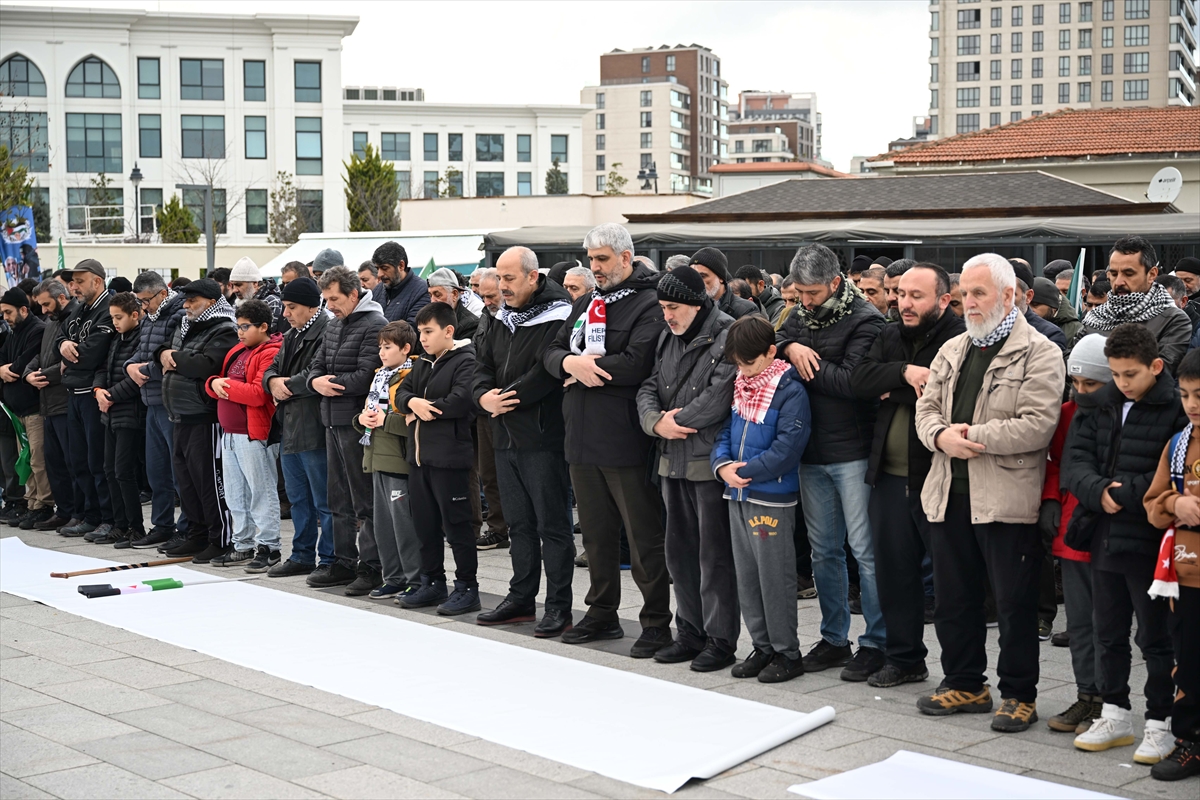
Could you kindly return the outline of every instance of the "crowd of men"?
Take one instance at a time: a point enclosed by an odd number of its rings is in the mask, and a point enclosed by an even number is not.
[[[330,249],[308,264],[289,262],[277,284],[247,258],[204,279],[172,282],[150,271],[121,286],[93,259],[0,298],[8,330],[0,352],[3,400],[10,423],[0,445],[5,477],[3,521],[11,526],[279,577],[304,576],[307,584],[452,616],[477,612],[481,626],[535,622],[534,635],[574,644],[621,638],[621,570],[629,568],[642,600],[633,656],[772,684],[829,669],[880,689],[929,680],[924,626],[934,624],[944,679],[916,703],[923,714],[990,713],[994,731],[1021,732],[1038,722],[1039,642],[1070,647],[1079,700],[1046,721],[1086,752],[1138,744],[1133,759],[1164,781],[1200,775],[1200,435],[1200,305],[1200,259],[1185,258],[1163,275],[1153,245],[1137,235],[1121,238],[1091,280],[1054,261],[1039,275],[1022,259],[980,253],[953,274],[933,263],[859,257],[846,268],[821,244],[799,248],[785,277],[730,265],[711,246],[654,265],[619,224],[604,224],[587,233],[587,260],[541,269],[534,251],[515,246],[467,278],[448,268],[418,276],[403,246],[388,241],[355,271]],[[477,552],[508,547],[513,571],[507,595],[495,608],[481,608]],[[1134,641],[1147,663],[1145,723],[1134,726],[1129,684]],[[816,596],[822,638],[801,654],[796,598]],[[998,704],[987,681],[987,627],[999,628]],[[576,565],[588,568],[584,616],[575,618],[573,586]],[[295,523],[290,553],[282,553],[279,518]],[[856,648],[848,636],[855,613],[866,622]],[[1066,630],[1052,633],[1059,605],[1065,605]],[[754,648],[737,656],[743,623]]]

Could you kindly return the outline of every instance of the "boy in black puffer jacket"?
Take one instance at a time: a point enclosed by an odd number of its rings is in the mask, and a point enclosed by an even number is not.
[[[470,485],[469,474],[474,455],[471,430],[477,411],[471,392],[475,368],[475,352],[470,340],[454,340],[456,311],[445,303],[429,303],[418,312],[416,322],[424,353],[416,359],[412,371],[396,392],[396,409],[407,416],[409,436],[407,457],[411,466],[409,481],[411,511],[421,548],[421,589],[397,600],[402,607],[413,608],[438,605],[438,614],[455,615],[480,610],[477,576],[477,553],[471,525],[470,492],[479,489]],[[447,598],[442,534],[453,550],[456,567],[455,591]]]
[[[1078,412],[1069,432],[1061,479],[1079,503],[1065,537],[1067,546],[1091,552],[1093,591],[1093,621],[1098,669],[1097,684],[1103,703],[1101,717],[1075,739],[1076,747],[1090,752],[1134,744],[1129,682],[1131,662],[1130,630],[1131,616],[1138,620],[1135,638],[1147,664],[1145,737],[1132,758],[1138,763],[1155,764],[1170,752],[1173,742],[1167,721],[1173,702],[1173,648],[1168,626],[1168,604],[1147,595],[1152,582],[1162,533],[1149,522],[1142,502],[1156,473],[1159,457],[1170,438],[1187,423],[1173,378],[1164,368],[1154,335],[1142,324],[1128,323],[1113,329],[1104,347],[1114,381],[1092,394],[1077,396]]]

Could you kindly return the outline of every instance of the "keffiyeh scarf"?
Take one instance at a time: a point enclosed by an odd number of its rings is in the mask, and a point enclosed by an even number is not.
[[[400,367],[381,367],[375,373],[368,393],[365,410],[371,412],[388,410],[390,399],[388,389],[390,380],[398,371],[411,369],[411,361],[407,360]],[[370,446],[373,429],[367,428],[359,441],[362,446]]]
[[[782,375],[790,368],[789,363],[776,358],[766,369],[751,378],[745,378],[740,371],[735,379],[734,386],[734,394],[732,407],[743,419],[760,425],[765,418]]]
[[[606,317],[607,306],[637,293],[638,287],[626,287],[617,289],[607,294],[602,294],[597,290],[593,290],[591,299],[585,311],[574,323],[570,340],[571,350],[575,355],[605,355]]]
[[[806,327],[812,330],[818,330],[832,326],[851,313],[855,299],[864,296],[855,284],[842,274],[839,287],[835,293],[821,305],[811,311],[801,304],[797,304],[795,313],[799,314]]]
[[[1011,332],[1019,312],[1015,305],[1009,313],[992,332],[982,339],[971,337],[972,344],[981,349],[989,347],[1006,338]]]
[[[156,321],[159,316],[170,303],[176,297],[177,293],[173,290],[168,289],[168,294],[159,305],[157,310],[155,312],[147,314],[147,319],[152,323]]]
[[[1122,295],[1110,294],[1106,302],[1088,312],[1084,319],[1084,326],[1098,332],[1108,332],[1125,323],[1145,322],[1156,317],[1169,307],[1174,305],[1174,301],[1165,287],[1154,282],[1146,293],[1133,293]]]
[[[186,314],[180,323],[181,340],[186,337],[191,325],[211,319],[215,317],[223,317],[235,322],[236,321],[234,311],[225,298],[221,297],[211,306],[199,315],[195,320],[191,320]]]
[[[515,335],[517,327],[527,327],[553,321],[562,321],[568,318],[571,308],[571,304],[563,300],[555,300],[530,306],[520,311],[513,310],[506,305],[502,306],[497,316],[498,320]]]

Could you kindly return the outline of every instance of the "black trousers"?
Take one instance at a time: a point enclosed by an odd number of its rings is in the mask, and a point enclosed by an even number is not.
[[[114,428],[105,424],[105,472],[109,486],[113,509],[114,527],[131,532],[144,532],[142,510],[140,500],[141,474],[144,470],[144,439],[142,430],[134,428]]]
[[[922,564],[930,542],[930,525],[922,507],[919,492],[909,493],[908,478],[887,474],[880,471],[872,490],[868,508],[871,525],[875,558],[877,591],[886,629],[886,656],[889,663],[906,670],[923,666],[928,651],[923,642],[925,593]]]
[[[1054,559],[1052,553],[1053,536],[1049,536],[1039,528],[1044,552],[1039,578],[1038,619],[1052,624],[1057,616],[1058,603],[1054,572]]]
[[[215,422],[198,424],[176,423],[173,427],[173,447],[172,460],[181,506],[189,521],[189,535],[196,538],[204,537],[212,544],[227,548],[232,542],[232,517],[226,504],[224,492],[222,454],[219,425]]]
[[[500,491],[504,493],[513,572],[508,598],[519,604],[531,606],[536,602],[544,562],[546,581],[545,607],[570,613],[572,606],[571,586],[574,570],[575,549],[570,509],[567,503],[567,473],[562,451],[521,450],[515,449],[490,450],[490,434],[486,437]],[[480,418],[480,443],[484,443],[486,418]],[[493,511],[502,519],[499,504],[493,506],[489,500],[489,520]]]
[[[1174,658],[1170,631],[1168,625],[1169,605],[1166,600],[1150,598],[1147,592],[1153,580],[1154,557],[1130,554],[1131,558],[1145,563],[1144,574],[1122,574],[1093,568],[1093,624],[1098,664],[1097,687],[1104,702],[1127,709],[1131,709],[1129,680],[1132,661],[1131,624],[1136,615],[1138,631],[1133,638],[1141,651],[1146,664],[1147,676],[1144,690],[1147,719],[1164,720],[1171,714],[1174,690],[1172,675]]]
[[[1172,733],[1177,737],[1193,742],[1200,741],[1200,588],[1179,586],[1179,599],[1173,600],[1169,623],[1174,646],[1176,695],[1172,710]]]
[[[989,579],[994,590],[999,628],[1000,653],[997,665],[1001,698],[1033,703],[1036,699],[1040,657],[1037,614],[1038,584],[1043,552],[1036,524],[993,523],[972,525],[969,495],[950,492],[944,522],[930,524],[930,538],[936,590],[935,628],[942,651],[942,666],[948,688],[976,692],[985,685],[987,664],[984,594]],[[887,570],[881,565],[876,574]]]
[[[371,475],[363,471],[363,446],[360,442],[361,434],[350,425],[326,427],[327,479],[327,499],[332,518],[334,552],[337,562],[348,569],[379,573],[382,566],[374,531],[373,486]]]
[[[44,449],[47,474],[58,516],[68,519],[77,518],[82,509],[76,498],[77,489],[73,474],[68,466],[67,454],[70,450],[67,417],[67,413],[63,413],[44,418]]]
[[[798,576],[811,579],[813,575],[812,564],[812,552],[811,545],[808,539],[808,533],[801,505],[797,504],[795,517],[796,517],[793,535],[793,539],[796,553],[796,570]]]
[[[422,575],[435,580],[445,580],[443,537],[450,546],[455,560],[455,579],[470,586],[477,586],[478,555],[471,523],[472,513],[469,492],[478,492],[478,485],[472,486],[469,479],[470,470],[411,465],[409,474],[410,510],[420,543]]]
[[[78,509],[81,518],[94,525],[113,522],[113,513],[108,481],[104,469],[105,444],[104,429],[97,401],[91,393],[77,394],[71,393],[68,400],[68,432],[70,447],[67,457],[72,463],[82,497],[82,509]]]
[[[623,522],[629,543],[632,575],[643,596],[643,605],[639,617],[642,627],[668,628],[671,622],[669,577],[666,567],[662,509],[657,488],[648,481],[646,467],[605,467],[585,465],[570,465],[570,475],[577,501],[584,548],[588,556],[590,585],[585,601],[589,608],[587,616],[605,623],[619,622],[617,612],[621,601],[620,562],[620,530]]]

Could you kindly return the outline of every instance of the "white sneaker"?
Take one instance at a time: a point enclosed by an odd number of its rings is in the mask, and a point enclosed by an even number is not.
[[[1115,747],[1133,745],[1135,738],[1131,719],[1132,711],[1108,703],[1102,705],[1102,715],[1094,721],[1089,729],[1075,738],[1074,745],[1079,749],[1092,752],[1102,751]]]
[[[1153,765],[1166,758],[1174,748],[1175,740],[1170,728],[1171,721],[1169,716],[1166,721],[1146,720],[1143,740],[1136,750],[1133,760],[1139,764]]]

